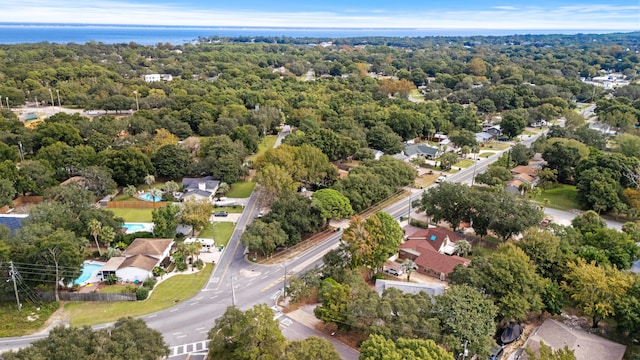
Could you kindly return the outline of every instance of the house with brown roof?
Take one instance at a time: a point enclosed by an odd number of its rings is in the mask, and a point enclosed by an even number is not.
[[[467,266],[471,260],[455,255],[455,243],[465,238],[461,235],[448,229],[436,227],[437,228],[420,229],[415,232],[413,227],[405,229],[406,234],[404,243],[399,246],[398,259],[410,259],[416,263],[417,267],[417,272],[423,274],[445,281],[456,266],[459,265]]]
[[[169,256],[171,248],[174,242],[172,239],[139,238],[134,240],[124,252],[119,257],[113,257],[100,269],[104,280],[111,274],[115,274],[120,282],[143,282],[147,279],[152,276],[152,272],[155,267],[160,265],[163,260]]]
[[[622,360],[626,350],[626,346],[609,340],[583,330],[572,327],[552,319],[546,319],[542,325],[535,330],[523,346],[530,349],[535,353],[539,352],[541,342],[555,350],[561,349],[566,346],[573,351],[577,360],[590,360],[594,359],[603,360]],[[519,359],[524,360],[528,360],[529,356],[524,351]]]
[[[527,184],[532,187],[536,186],[538,181],[537,177],[538,169],[530,165],[525,166],[521,165],[513,168],[511,172],[513,176],[513,180],[509,181],[505,184],[505,191],[513,193],[517,195],[521,195],[520,185]]]

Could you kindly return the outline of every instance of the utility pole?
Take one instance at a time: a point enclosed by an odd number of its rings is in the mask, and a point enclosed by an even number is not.
[[[12,261],[9,262],[10,266],[10,275],[12,280],[18,308],[19,311],[21,311],[21,306],[22,308],[19,298],[19,294],[17,288],[16,277],[15,275],[17,270],[15,268]]]
[[[56,90],[58,101],[58,106],[61,107],[60,94],[59,90],[57,88]]]
[[[55,104],[53,96],[52,89],[50,88],[48,89],[50,94],[51,100],[51,104],[53,109],[55,109]]]

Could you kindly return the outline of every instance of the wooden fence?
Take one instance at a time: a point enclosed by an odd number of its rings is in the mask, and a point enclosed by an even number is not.
[[[129,208],[144,209],[166,207],[168,203],[164,201],[152,202],[125,201],[110,201],[106,203],[106,208]]]
[[[80,293],[60,292],[59,294],[60,300],[65,301],[90,301],[109,302],[132,301],[136,301],[136,293]],[[39,294],[43,300],[48,301],[55,301],[55,292],[43,292]]]

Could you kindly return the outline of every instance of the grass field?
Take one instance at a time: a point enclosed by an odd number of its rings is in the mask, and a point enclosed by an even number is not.
[[[254,161],[255,161],[257,157],[267,150],[273,148],[277,139],[277,135],[269,135],[264,137],[258,145],[258,151],[254,154],[248,157],[247,160]]]
[[[246,182],[238,182],[231,184],[231,189],[226,195],[226,197],[233,198],[249,198],[255,186],[255,182],[248,181]]]
[[[417,100],[424,100],[424,95],[420,90],[414,89],[416,90],[412,90],[410,96],[411,94],[411,97]]]
[[[471,166],[473,166],[474,162],[473,160],[468,159],[464,159],[456,163],[452,166],[462,168],[467,168]]]
[[[220,211],[226,211],[229,213],[242,213],[244,209],[244,207],[242,206],[233,206],[231,207],[214,207],[214,210],[213,208],[212,213],[213,213]]]
[[[235,228],[235,224],[231,222],[219,222],[207,225],[198,235],[198,237],[203,238],[213,238],[217,245],[221,245],[226,246]]]
[[[550,208],[558,209],[562,210],[579,209],[579,205],[577,201],[577,191],[575,186],[569,185],[558,185],[557,187],[547,190],[534,199],[544,205],[545,199],[549,200],[546,206]]]
[[[59,303],[46,303],[40,306],[40,310],[36,309],[37,306],[25,303],[19,312],[15,302],[0,303],[0,337],[9,337],[26,335],[33,333],[42,327],[49,318],[59,307]]]
[[[106,209],[113,212],[116,217],[121,217],[127,222],[152,222],[152,208],[146,209],[120,208],[110,208]]]
[[[138,316],[166,309],[186,300],[195,295],[204,285],[209,278],[213,269],[212,264],[206,264],[206,267],[200,272],[193,274],[184,274],[176,275],[164,281],[155,287],[149,299],[145,301],[135,302],[115,302],[111,303],[103,302],[70,302],[65,305],[65,309],[68,313],[70,317],[72,326],[78,327],[86,325],[93,325],[116,321],[118,319],[122,317],[133,316]]]
[[[482,152],[479,156],[481,158],[487,158],[495,154],[497,152],[488,151],[484,151],[486,152]]]
[[[494,150],[503,150],[508,149],[511,145],[510,143],[504,142],[493,141],[493,142],[486,143],[484,147],[481,148],[481,150],[489,149]]]

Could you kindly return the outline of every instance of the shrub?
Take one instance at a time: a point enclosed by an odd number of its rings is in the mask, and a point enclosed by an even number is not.
[[[158,281],[154,278],[149,278],[143,282],[143,287],[145,287],[149,289],[150,290],[152,290],[157,282]]]
[[[139,301],[147,299],[147,298],[149,294],[149,289],[143,286],[143,287],[138,288],[136,291],[136,299]]]
[[[163,275],[166,274],[166,270],[161,267],[156,266],[152,271],[152,273],[154,277],[158,277]]]
[[[176,269],[179,271],[183,271],[187,270],[188,266],[186,262],[182,261],[183,262],[176,262]]]
[[[121,292],[124,293],[133,293],[137,292],[137,286],[133,284],[127,284],[122,290]]]
[[[200,270],[204,267],[204,263],[201,259],[197,259],[199,260],[194,261],[193,266],[199,269]]]
[[[104,282],[108,285],[113,285],[117,283],[117,276],[114,274],[109,274],[105,280]]]

